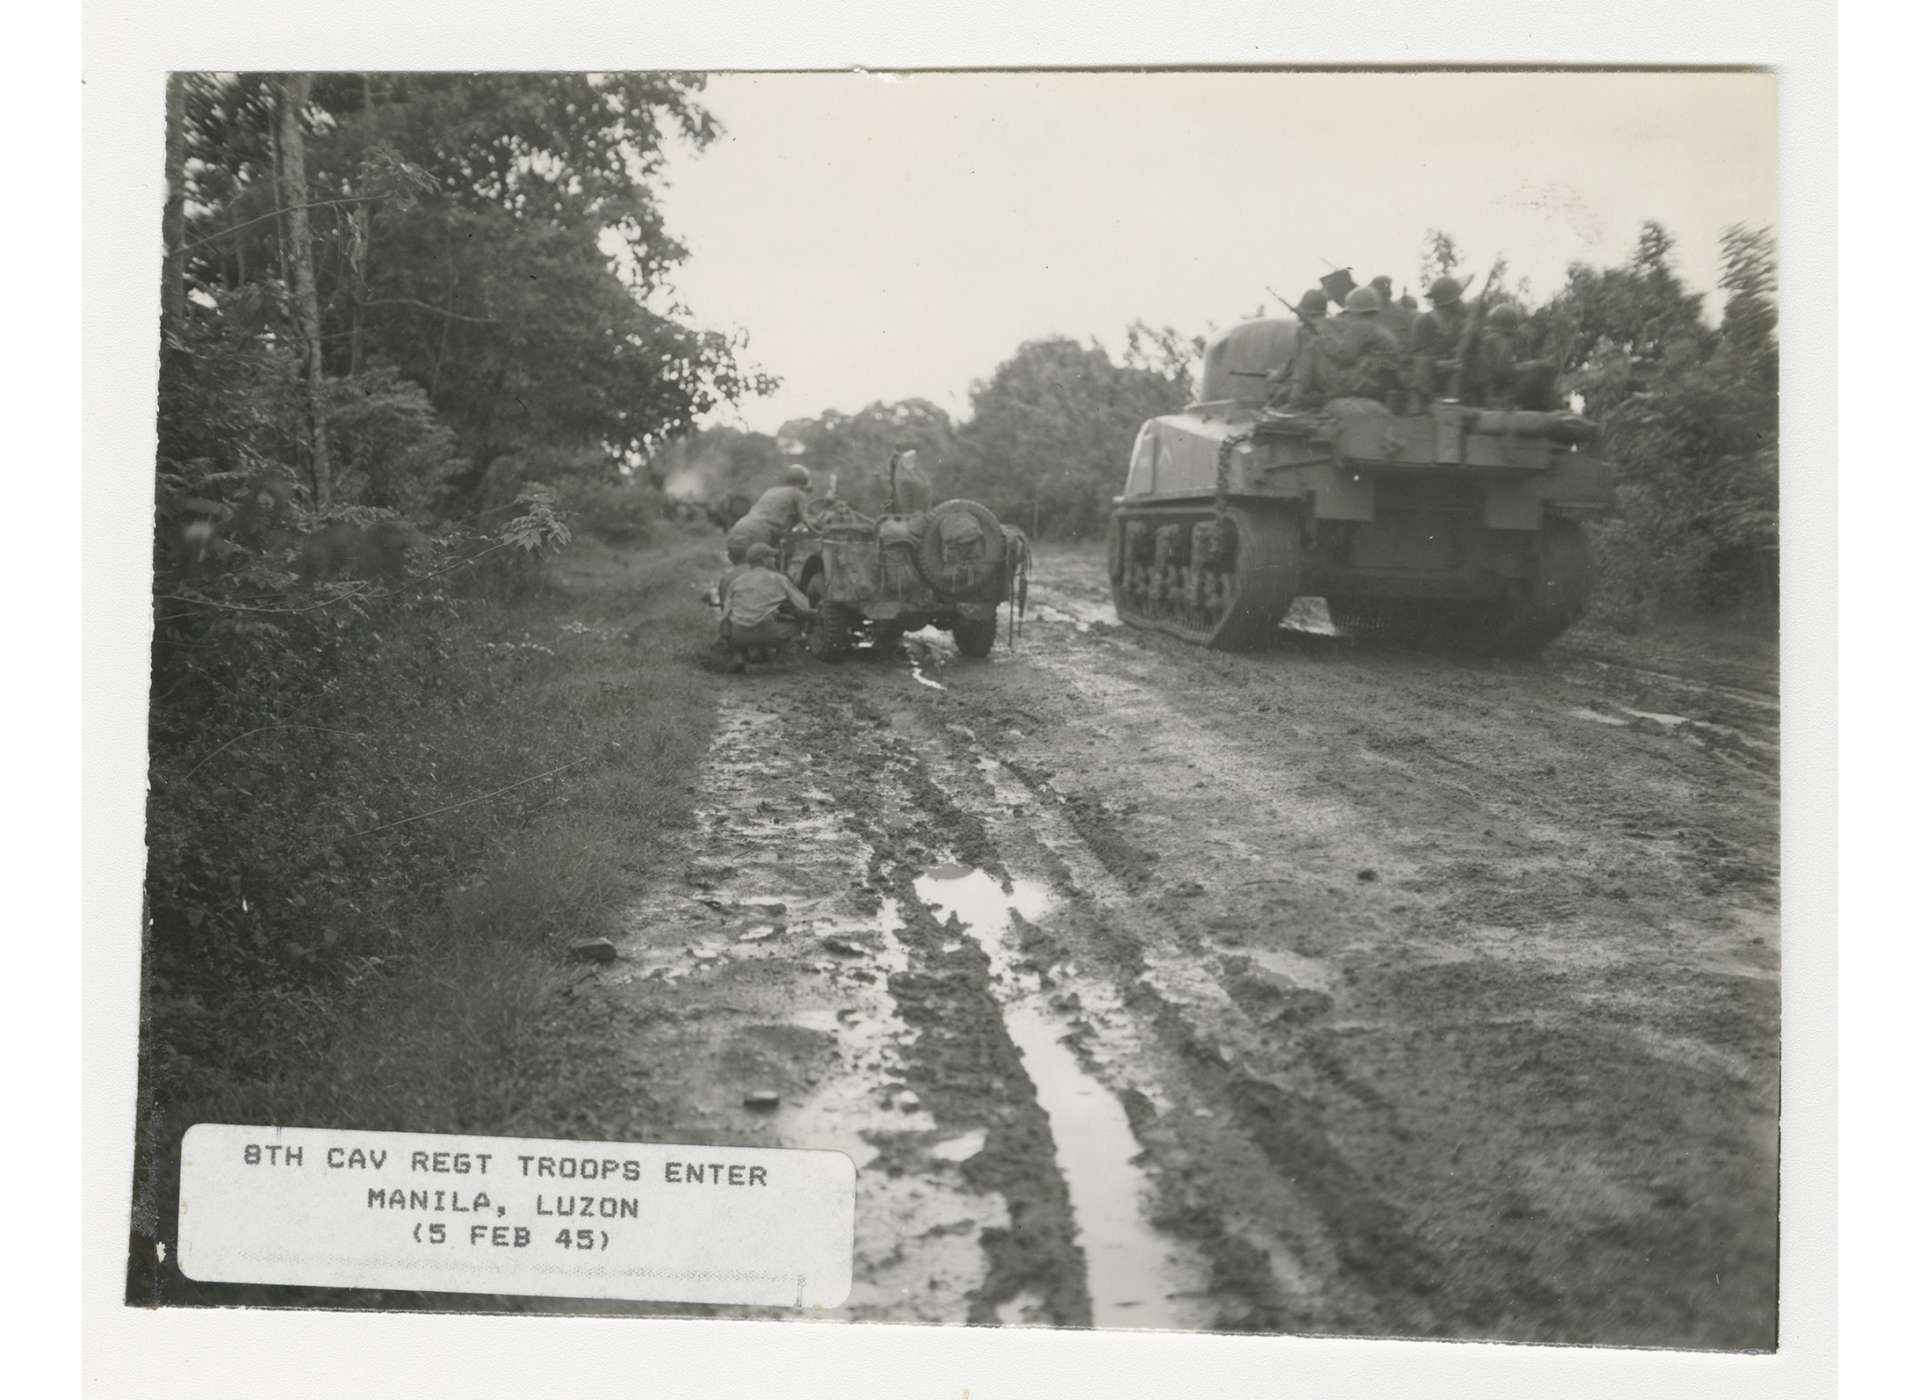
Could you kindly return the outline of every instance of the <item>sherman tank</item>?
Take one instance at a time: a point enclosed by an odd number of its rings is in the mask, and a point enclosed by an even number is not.
[[[1141,427],[1111,520],[1108,569],[1120,619],[1220,650],[1248,650],[1271,639],[1296,597],[1322,597],[1340,630],[1391,640],[1509,656],[1537,652],[1582,615],[1588,592],[1588,550],[1580,522],[1612,508],[1611,469],[1592,452],[1597,426],[1574,412],[1491,408],[1445,399],[1418,403],[1337,397],[1311,413],[1267,408],[1268,388],[1292,358],[1298,326],[1292,321],[1258,319],[1216,338],[1204,354],[1199,401]]]

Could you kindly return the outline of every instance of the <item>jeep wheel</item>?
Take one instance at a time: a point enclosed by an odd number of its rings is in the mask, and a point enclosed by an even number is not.
[[[853,645],[853,630],[856,619],[851,610],[843,605],[826,601],[823,573],[817,571],[807,581],[805,593],[816,614],[806,630],[806,641],[809,652],[822,662],[837,663],[847,655]]]

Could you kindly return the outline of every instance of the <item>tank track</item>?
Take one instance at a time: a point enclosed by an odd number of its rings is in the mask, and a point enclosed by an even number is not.
[[[1143,505],[1116,509],[1110,535],[1110,580],[1117,614],[1123,622],[1218,650],[1249,650],[1271,639],[1295,594],[1298,574],[1297,534],[1286,507],[1259,510],[1237,507]]]

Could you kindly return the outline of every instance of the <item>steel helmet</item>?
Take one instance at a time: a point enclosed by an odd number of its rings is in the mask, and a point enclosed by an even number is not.
[[[1489,326],[1503,330],[1517,329],[1523,320],[1517,307],[1510,303],[1501,303],[1490,310],[1488,318]]]
[[[785,477],[787,484],[804,488],[810,487],[812,480],[810,471],[804,466],[796,463],[788,466],[785,473]]]
[[[1379,294],[1383,306],[1391,304],[1393,283],[1391,277],[1383,275],[1372,278],[1369,286]]]
[[[1443,275],[1435,280],[1428,290],[1428,298],[1436,306],[1445,306],[1457,303],[1462,295],[1462,287],[1460,281],[1449,275]]]
[[[1381,299],[1377,291],[1370,286],[1359,288],[1349,294],[1346,304],[1346,311],[1351,314],[1370,314],[1378,312],[1381,308]]]
[[[1299,300],[1297,308],[1302,316],[1324,316],[1327,310],[1328,300],[1326,293],[1320,288],[1314,287],[1303,293]]]
[[[757,567],[772,567],[778,557],[772,546],[763,542],[756,542],[748,548],[745,558],[747,564]]]

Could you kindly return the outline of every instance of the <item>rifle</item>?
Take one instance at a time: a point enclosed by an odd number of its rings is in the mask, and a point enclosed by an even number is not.
[[[1300,312],[1299,308],[1275,291],[1270,286],[1265,289],[1300,321],[1302,329],[1309,335],[1317,334],[1312,321],[1307,318]]]

